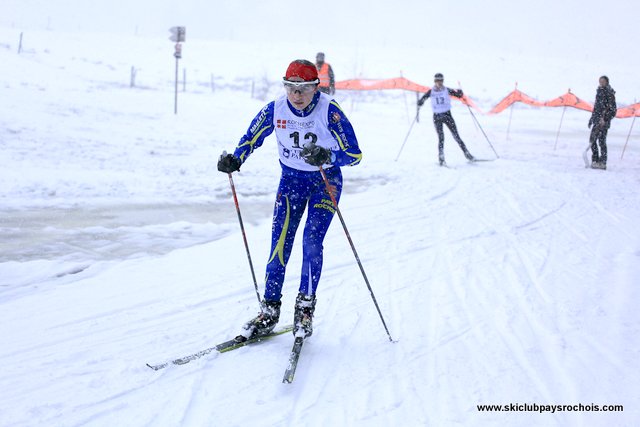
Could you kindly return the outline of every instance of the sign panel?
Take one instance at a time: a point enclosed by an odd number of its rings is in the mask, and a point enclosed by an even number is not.
[[[185,42],[186,32],[186,27],[182,26],[174,26],[176,27],[171,27],[169,30],[171,34],[170,38],[169,39],[174,42],[180,43],[181,42]]]

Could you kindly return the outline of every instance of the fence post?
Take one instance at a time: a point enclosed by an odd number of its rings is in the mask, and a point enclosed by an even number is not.
[[[509,140],[510,138],[510,130],[512,118],[513,111],[515,104],[515,102],[511,104],[510,108],[510,112],[507,130],[506,140]],[[515,82],[515,89],[517,92],[518,86],[518,82]]]
[[[510,107],[510,112],[508,124],[507,131],[506,139],[509,140],[510,138],[510,130],[512,118],[513,110],[515,103],[513,103]]]
[[[135,82],[137,71],[134,66],[131,66],[130,85],[130,87],[135,87]]]
[[[18,54],[20,54],[22,50],[23,34],[23,32],[20,33],[20,34],[18,50]]]
[[[412,120],[412,119],[409,112],[409,108],[406,95],[406,90],[403,90],[403,97],[405,105],[406,114],[407,116],[408,124],[411,124]],[[403,73],[401,69],[400,72],[400,78],[403,78]]]
[[[211,78],[210,80],[211,84],[211,88],[212,94],[215,90],[214,76],[212,72],[211,74]]]

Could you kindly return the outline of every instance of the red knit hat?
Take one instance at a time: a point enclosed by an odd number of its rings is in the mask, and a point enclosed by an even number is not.
[[[301,78],[305,81],[309,82],[314,81],[318,79],[318,73],[315,65],[309,61],[305,60],[295,60],[289,64],[284,78],[288,80],[293,77],[297,77]]]

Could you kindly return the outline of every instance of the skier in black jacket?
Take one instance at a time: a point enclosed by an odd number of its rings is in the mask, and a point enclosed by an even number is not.
[[[614,89],[609,84],[609,78],[606,76],[600,76],[593,111],[587,127],[593,127],[591,131],[590,138],[592,153],[592,163],[591,167],[595,169],[606,169],[607,153],[606,137],[611,121],[615,116],[617,112],[615,93]]]
[[[446,166],[444,155],[444,139],[443,124],[447,125],[453,136],[462,150],[467,160],[471,161],[475,160],[466,147],[458,133],[456,125],[451,113],[451,103],[450,96],[454,96],[458,98],[462,98],[463,94],[462,90],[451,89],[444,86],[444,79],[442,73],[437,73],[434,77],[434,87],[421,97],[417,103],[420,108],[429,97],[431,100],[433,115],[433,120],[439,140],[438,148],[439,152],[439,162],[440,166]]]

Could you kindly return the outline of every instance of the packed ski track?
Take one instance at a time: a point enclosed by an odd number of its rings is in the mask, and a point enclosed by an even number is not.
[[[0,245],[0,426],[393,426],[633,426],[640,418],[640,315],[638,311],[640,267],[639,140],[634,134],[623,160],[619,159],[629,122],[615,121],[611,130],[609,171],[585,169],[580,156],[588,136],[585,113],[568,109],[558,149],[554,150],[559,111],[517,107],[507,140],[507,115],[478,117],[501,157],[494,161],[468,163],[445,130],[448,168],[438,167],[435,133],[425,108],[398,161],[394,161],[412,117],[403,94],[337,94],[357,133],[365,157],[360,167],[344,168],[345,183],[340,208],[394,341],[389,341],[339,221],[336,217],[325,240],[324,264],[312,336],[305,342],[293,384],[281,383],[294,337],[286,334],[223,354],[214,351],[187,364],[154,371],[146,367],[203,350],[236,336],[242,324],[257,313],[258,306],[226,175],[214,170],[218,154],[232,148],[263,103],[232,86],[181,94],[181,114],[175,117],[170,109],[171,90],[152,80],[143,90],[109,83],[119,63],[114,52],[105,59],[81,49],[71,66],[59,46],[83,47],[78,40],[57,39],[50,52],[41,46],[19,57],[0,44],[0,59],[14,71],[0,89],[1,126]],[[234,176],[259,285],[269,253],[272,204],[279,177],[275,141],[269,139]],[[477,404],[624,405],[624,412],[479,412]],[[475,157],[492,160],[496,158],[465,107],[453,106],[462,137]],[[301,253],[299,240],[291,257],[284,290],[281,325],[290,324],[300,275]],[[36,99],[29,108],[17,99]]]

